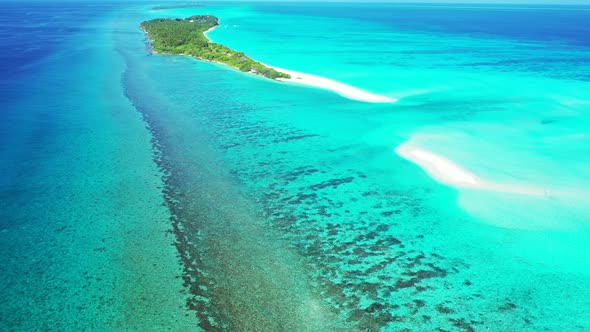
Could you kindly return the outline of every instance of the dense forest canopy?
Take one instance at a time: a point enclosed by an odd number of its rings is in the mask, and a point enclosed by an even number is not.
[[[152,42],[154,50],[159,53],[189,55],[204,60],[219,62],[238,69],[244,72],[250,72],[273,79],[282,78],[291,78],[288,74],[282,73],[277,71],[251,59],[243,53],[237,52],[217,43],[210,42],[204,34],[204,32],[218,25],[218,20],[215,16],[205,15],[193,16],[184,19],[155,19],[141,23],[141,29],[145,31]]]

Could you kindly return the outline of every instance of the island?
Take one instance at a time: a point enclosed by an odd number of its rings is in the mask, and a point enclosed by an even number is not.
[[[243,72],[247,72],[273,79],[288,79],[292,77],[288,74],[277,71],[249,58],[243,53],[232,50],[225,46],[212,42],[206,37],[205,33],[211,29],[219,25],[217,17],[209,15],[199,15],[181,19],[155,19],[147,21],[141,23],[140,27],[147,35],[151,42],[153,51],[157,53],[191,56],[202,60],[225,64]]]

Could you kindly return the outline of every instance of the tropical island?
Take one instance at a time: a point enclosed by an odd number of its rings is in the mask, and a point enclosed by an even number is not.
[[[283,73],[264,65],[249,58],[243,53],[232,50],[225,46],[210,41],[205,35],[206,32],[219,25],[217,17],[209,15],[199,15],[181,19],[156,19],[142,22],[140,26],[151,41],[154,52],[164,54],[187,55],[203,60],[220,63],[230,66],[244,72],[248,72],[266,77],[272,79],[288,79],[292,77],[289,74]]]

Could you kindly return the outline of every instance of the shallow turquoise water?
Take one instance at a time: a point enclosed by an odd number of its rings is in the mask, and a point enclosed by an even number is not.
[[[68,67],[69,57],[45,74],[50,78],[64,72],[72,99],[52,84],[29,109],[37,110],[42,95],[56,94],[55,109],[80,107],[86,112],[58,111],[55,149],[67,148],[65,153],[50,152],[57,164],[41,164],[36,176],[2,188],[19,188],[23,193],[8,200],[3,212],[14,225],[47,215],[52,226],[72,226],[75,241],[42,266],[52,278],[63,265],[74,266],[72,276],[55,281],[68,295],[34,283],[21,272],[18,258],[4,260],[11,271],[9,294],[32,290],[41,298],[52,295],[56,300],[38,308],[60,306],[66,296],[83,303],[106,289],[71,282],[84,270],[75,253],[83,253],[113,286],[114,295],[142,276],[146,257],[157,257],[166,240],[151,245],[138,234],[144,219],[170,224],[175,235],[189,306],[197,321],[168,321],[141,306],[141,289],[129,291],[131,300],[119,302],[115,296],[103,305],[113,313],[94,322],[96,328],[109,328],[109,317],[142,317],[177,330],[190,323],[205,329],[246,330],[404,330],[582,331],[590,329],[590,292],[586,286],[590,278],[588,210],[588,105],[588,48],[567,32],[549,39],[545,30],[514,35],[482,18],[493,14],[512,24],[523,9],[491,8],[459,9],[380,5],[223,5],[153,12],[148,5],[113,9],[92,32],[92,51],[81,51],[78,67]],[[145,18],[187,16],[201,13],[217,14],[223,24],[208,36],[268,64],[332,78],[372,91],[401,98],[398,104],[370,104],[347,100],[331,92],[269,81],[220,66],[182,57],[146,55],[144,34],[136,28]],[[556,198],[549,200],[449,188],[433,180],[423,170],[395,154],[394,147],[409,140],[449,158],[485,178],[547,186]],[[46,243],[32,244],[43,235],[26,227],[4,226],[2,246],[6,253],[33,247],[42,252]],[[480,32],[468,26],[438,21],[444,15],[481,18]],[[533,18],[579,19],[578,14],[541,8]],[[62,205],[47,205],[60,199],[54,182],[65,183],[71,209],[59,212]],[[103,252],[124,253],[121,243],[136,243],[132,256],[98,259]],[[26,298],[10,302],[5,311],[27,317]],[[156,259],[163,269],[145,285],[152,285],[178,271]],[[81,318],[78,326],[89,326],[98,307]],[[118,245],[83,246],[106,237]],[[36,191],[24,185],[54,178]],[[116,262],[134,262],[122,274]],[[174,312],[175,296],[161,312]],[[51,236],[46,238],[60,246],[68,240]],[[171,287],[154,293],[164,297],[176,289]],[[67,216],[90,223],[78,227]],[[113,193],[113,180],[125,188]],[[42,315],[38,322],[48,324],[50,315]],[[25,258],[36,261],[41,254],[27,254]],[[88,38],[84,34],[63,49]],[[28,243],[17,242],[26,234],[31,234]],[[132,220],[137,228],[122,227]],[[44,214],[31,212],[41,205]],[[7,151],[6,160],[18,159]],[[40,205],[27,201],[37,196]],[[10,170],[25,169],[21,163]]]
[[[402,98],[400,104],[391,107],[391,113],[402,111],[410,120],[403,126],[395,126],[397,114],[388,115],[379,127],[373,126],[375,144],[387,144],[394,138],[410,139],[419,146],[441,154],[486,179],[544,188],[561,202],[547,212],[540,205],[551,205],[545,201],[536,203],[540,209],[528,215],[520,216],[513,211],[520,206],[513,206],[509,215],[482,210],[481,205],[492,205],[497,208],[497,197],[472,196],[470,192],[461,193],[465,206],[480,219],[501,226],[523,228],[557,228],[587,225],[590,205],[585,196],[590,186],[588,169],[590,142],[585,130],[589,120],[590,101],[588,97],[588,45],[580,46],[566,38],[544,40],[546,31],[533,32],[543,25],[535,21],[540,16],[563,12],[560,8],[521,9],[513,7],[479,9],[454,9],[450,7],[404,7],[388,5],[370,6],[339,5],[329,10],[321,5],[296,6],[284,5],[258,8],[221,9],[222,26],[210,34],[212,39],[242,50],[264,62],[292,69],[326,76],[379,93]],[[466,17],[486,14],[500,16],[495,24],[482,21],[483,30],[491,24],[491,32],[465,32],[451,24],[430,28],[428,24],[436,14],[458,15],[457,22]],[[519,25],[514,26],[514,35],[496,35],[502,26],[518,23],[519,13],[532,27],[527,40],[518,35]],[[396,20],[405,14],[426,21],[426,27],[406,27]],[[385,21],[368,17],[363,12],[373,13],[380,10],[391,13],[392,18]],[[501,205],[510,205],[511,199],[499,201]],[[549,220],[544,216],[548,214],[556,215]],[[257,21],[270,22],[261,26]],[[509,220],[498,224],[498,219]]]
[[[269,64],[336,79],[378,93],[401,98],[400,104],[372,105],[348,101],[328,92],[276,84],[237,74],[223,94],[226,103],[235,102],[236,106],[215,107],[216,100],[188,100],[195,90],[205,89],[203,81],[214,88],[198,95],[217,94],[221,86],[210,84],[203,68],[216,66],[162,57],[176,66],[196,67],[174,77],[173,82],[160,81],[158,90],[187,98],[177,101],[194,114],[196,128],[205,128],[244,192],[265,209],[265,223],[279,228],[294,249],[309,260],[318,275],[312,279],[319,284],[322,293],[347,321],[372,329],[380,325],[384,330],[421,327],[466,328],[501,330],[587,329],[588,291],[582,286],[590,272],[587,241],[589,235],[588,172],[590,145],[585,130],[589,120],[587,46],[575,44],[580,41],[529,36],[494,35],[494,28],[482,33],[453,31],[453,27],[419,28],[364,19],[362,12],[372,6],[342,5],[340,12],[320,5],[261,5],[257,6],[211,6],[198,10],[170,10],[169,16],[186,16],[193,13],[215,14],[221,18],[221,26],[209,34],[211,38]],[[544,187],[552,197],[535,198],[470,190],[457,191],[436,183],[417,167],[396,156],[392,149],[407,140],[445,156],[484,178],[495,181]],[[495,15],[505,12],[520,17],[528,10],[509,8],[473,9]],[[416,20],[439,10],[449,14],[453,9],[412,8]],[[551,8],[540,8],[537,15],[551,15]],[[404,8],[385,6],[381,10],[392,12]]]

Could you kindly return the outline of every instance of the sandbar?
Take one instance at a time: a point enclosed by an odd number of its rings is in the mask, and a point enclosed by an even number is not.
[[[354,100],[372,103],[394,103],[398,101],[396,98],[376,94],[333,80],[323,77],[294,71],[282,68],[271,66],[264,64],[267,66],[276,70],[291,75],[290,79],[279,78],[280,81],[300,84],[323,89],[330,90],[344,97]]]
[[[452,161],[444,157],[432,152],[406,142],[396,147],[395,152],[402,157],[418,165],[430,176],[437,181],[449,186],[460,189],[472,189],[509,193],[513,194],[546,197],[550,196],[548,190],[539,187],[517,184],[499,183],[483,179]]]

